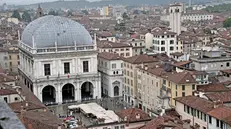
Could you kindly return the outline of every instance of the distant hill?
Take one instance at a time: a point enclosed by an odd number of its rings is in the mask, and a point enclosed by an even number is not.
[[[130,6],[143,5],[147,4],[148,5],[164,5],[169,4],[175,2],[175,1],[180,2],[188,3],[188,0],[104,0],[96,2],[91,2],[83,0],[79,0],[81,1],[62,1],[48,2],[35,4],[29,5],[18,6],[20,7],[31,8],[36,8],[38,5],[39,4],[43,7],[41,8],[50,9],[56,9],[65,8],[76,9],[83,8],[87,7],[87,8],[91,7],[95,7],[109,5],[126,5]],[[211,0],[193,0],[194,3],[198,3],[202,2],[204,3],[209,1]]]

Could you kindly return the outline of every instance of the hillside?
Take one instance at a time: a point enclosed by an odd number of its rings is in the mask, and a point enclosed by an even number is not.
[[[52,2],[40,3],[36,4],[20,6],[20,7],[31,8],[36,8],[38,5],[39,4],[44,8],[47,9],[56,9],[63,8],[78,9],[88,7],[95,7],[109,5],[118,5],[118,4],[131,6],[140,5],[146,5],[144,4],[151,5],[164,5],[172,3],[174,1],[187,3],[189,1],[187,0],[109,0],[105,0],[98,2],[90,2],[83,0],[79,0],[81,1],[60,1]],[[194,0],[194,2],[207,2],[210,0]]]

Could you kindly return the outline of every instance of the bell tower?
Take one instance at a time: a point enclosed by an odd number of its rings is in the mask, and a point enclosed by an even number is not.
[[[44,16],[43,11],[40,5],[39,4],[36,12],[36,19],[43,16],[43,14]]]
[[[178,36],[181,32],[181,21],[183,9],[183,4],[177,3],[173,4],[171,4],[169,8],[169,14],[170,12],[169,19],[170,25],[171,31],[172,31],[178,34]]]

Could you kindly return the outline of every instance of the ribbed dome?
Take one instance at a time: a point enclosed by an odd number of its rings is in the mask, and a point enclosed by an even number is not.
[[[22,42],[32,47],[33,47],[33,41],[34,39],[34,43],[37,48],[41,48],[54,47],[57,42],[57,47],[72,46],[77,45],[75,46],[88,45],[93,45],[92,39],[88,31],[81,25],[77,22],[74,21],[67,18],[56,16],[52,16],[48,15],[37,19],[29,24],[25,29],[22,34]]]

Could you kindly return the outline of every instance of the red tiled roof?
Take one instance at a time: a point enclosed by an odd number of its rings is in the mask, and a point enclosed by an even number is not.
[[[205,94],[205,95],[209,100],[214,101],[218,101],[218,100],[224,103],[226,103],[231,102],[231,89],[230,91],[224,92],[218,92]]]
[[[18,102],[10,103],[9,106],[14,112],[20,112],[22,109],[23,106],[24,110],[28,111],[33,110],[40,109],[44,109],[47,107],[43,106],[34,104],[34,103],[22,101],[23,102]],[[28,105],[26,105],[27,102]]]
[[[145,120],[149,120],[150,119],[149,115],[145,113],[145,112],[140,109],[136,108],[129,108],[131,109],[126,109],[122,110],[118,113],[117,113],[120,118],[125,119],[123,118],[127,117],[127,121],[129,122],[133,122]],[[137,119],[136,117],[139,113],[140,117],[140,118]]]
[[[18,94],[18,92],[10,86],[9,85],[1,84],[0,85],[0,95],[5,95]]]
[[[108,60],[120,60],[123,58],[118,55],[120,54],[115,53],[103,52],[101,53],[100,54],[99,52],[98,57]]]
[[[198,110],[204,113],[206,113],[210,111],[214,108],[214,106],[213,102],[207,100],[199,97],[193,96],[184,96],[186,97],[173,98],[177,101],[188,106]]]
[[[226,70],[222,70],[220,71],[226,73],[231,74],[231,69],[227,69]]]
[[[130,57],[124,59],[125,62],[128,62],[132,64],[138,64],[147,63],[156,62],[158,61],[153,58],[153,57],[146,55],[139,55]]]
[[[178,73],[174,72],[170,72],[163,75],[162,74],[163,79],[164,77],[165,79],[178,84],[185,84],[192,83],[196,83],[196,81],[193,77],[189,72],[185,71],[186,72],[180,72]]]
[[[97,43],[97,47],[102,48],[121,48],[132,47],[130,44],[126,43],[115,42],[114,44],[114,42],[106,41],[98,41]]]
[[[191,63],[191,61],[180,61],[182,62],[177,62],[173,64],[176,66],[183,66],[187,64]]]
[[[165,115],[164,116],[160,116],[154,119],[146,124],[144,124],[146,125],[140,128],[141,129],[161,129],[165,127],[172,127],[172,129],[183,129],[183,123],[180,119],[176,119],[176,118]],[[175,119],[175,123],[174,121]]]
[[[226,118],[231,116],[231,108],[226,106],[223,106],[216,108],[208,112],[208,116],[209,115],[216,118],[220,120],[225,120]]]
[[[214,84],[200,85],[197,86],[197,90],[203,92],[212,92],[225,91],[229,91],[230,89],[226,87],[225,87],[224,83],[216,83]]]

